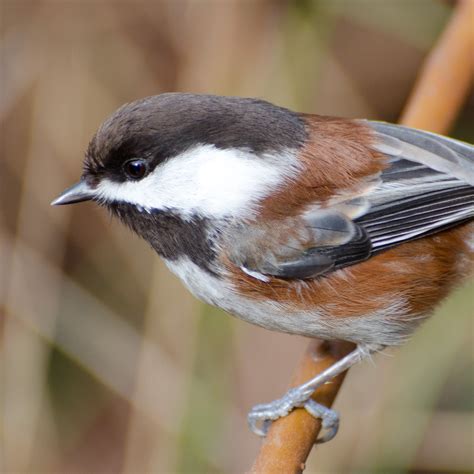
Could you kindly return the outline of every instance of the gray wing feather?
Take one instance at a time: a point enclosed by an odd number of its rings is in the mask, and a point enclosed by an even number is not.
[[[371,238],[374,252],[383,250],[397,244],[444,230],[474,217],[474,147],[456,140],[431,133],[401,126],[377,122],[366,122],[375,129],[378,142],[374,148],[389,156],[389,167],[381,174],[381,184],[369,195],[370,209],[366,214],[356,221],[365,228]]]
[[[460,141],[428,132],[397,125],[380,122],[367,121],[365,122],[375,130],[378,141],[376,146],[377,150],[394,158],[404,159],[422,166],[428,170],[436,171],[448,177],[457,179],[474,186],[474,147]]]

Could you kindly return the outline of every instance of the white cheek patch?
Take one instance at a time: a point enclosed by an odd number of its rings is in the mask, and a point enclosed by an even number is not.
[[[218,217],[229,215],[252,215],[256,210],[257,202],[273,191],[287,178],[291,178],[297,171],[294,157],[289,151],[278,157],[256,157],[253,153],[234,149],[230,150],[219,149],[212,145],[200,145],[156,167],[152,173],[141,180],[118,183],[105,179],[97,186],[97,198],[107,201],[121,201],[136,205],[139,210],[148,211],[152,209],[175,209],[185,217],[197,213]]]

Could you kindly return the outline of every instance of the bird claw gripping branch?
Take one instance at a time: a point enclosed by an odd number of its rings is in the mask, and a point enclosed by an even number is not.
[[[248,414],[248,421],[250,429],[259,436],[265,437],[273,421],[288,414],[295,408],[303,408],[315,418],[320,418],[324,432],[316,441],[316,443],[324,443],[329,441],[334,438],[338,431],[339,427],[339,416],[338,412],[323,405],[309,398],[301,402],[301,392],[296,388],[289,391],[282,398],[269,403],[256,405]]]
[[[251,429],[254,433],[260,436],[266,436],[269,428],[272,421],[289,414],[293,409],[303,407],[309,413],[316,418],[320,418],[325,432],[316,442],[323,443],[332,439],[337,433],[339,426],[339,416],[337,412],[318,403],[311,398],[316,389],[329,381],[363,359],[370,357],[370,354],[381,348],[376,346],[370,347],[359,346],[353,351],[333,365],[313,378],[300,386],[289,389],[287,393],[281,398],[266,404],[260,404],[255,406],[248,415],[248,422]]]

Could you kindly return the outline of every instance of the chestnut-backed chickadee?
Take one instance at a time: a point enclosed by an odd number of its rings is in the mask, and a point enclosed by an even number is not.
[[[321,374],[272,403],[256,406],[248,415],[252,429],[263,436],[272,420],[287,414],[295,407],[305,407],[312,415],[322,418],[328,440],[335,434],[338,424],[337,414],[309,398],[316,388],[374,351],[402,343],[431,312],[436,305],[474,265],[474,147],[446,137],[391,124],[296,113],[257,99],[173,93],[146,98],[123,106],[102,124],[88,147],[82,179],[51,203],[57,205],[92,200],[109,209],[154,248],[172,272],[176,273],[195,296],[234,315],[265,328],[312,337],[353,341],[358,348]]]

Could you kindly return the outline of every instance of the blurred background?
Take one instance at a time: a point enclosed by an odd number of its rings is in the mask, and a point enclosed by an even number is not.
[[[0,471],[5,472],[129,473],[168,472],[238,473],[250,467],[261,441],[247,430],[246,413],[253,404],[271,400],[283,394],[293,369],[308,343],[304,338],[269,332],[232,318],[193,299],[146,245],[93,204],[51,209],[50,200],[80,177],[82,158],[90,137],[104,118],[124,102],[167,91],[186,91],[261,97],[299,111],[397,121],[421,64],[449,18],[454,3],[437,0],[150,1],[0,0],[0,164]],[[312,451],[306,472],[427,472],[465,473],[474,471],[474,328],[473,323],[474,285],[472,280],[454,294],[404,348],[385,352],[351,370],[335,405],[342,414],[341,431],[335,440]],[[451,135],[474,143],[474,94],[469,97]]]

